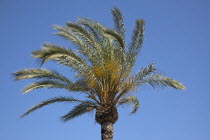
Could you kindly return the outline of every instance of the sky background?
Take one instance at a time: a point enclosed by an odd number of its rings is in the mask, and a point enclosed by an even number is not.
[[[68,93],[62,90],[36,90],[25,95],[21,95],[21,89],[32,81],[24,81],[14,82],[12,78],[11,73],[24,68],[35,68],[40,67],[31,56],[31,52],[40,48],[42,42],[51,42],[63,45],[72,48],[71,44],[52,34],[56,31],[51,28],[53,24],[63,25],[67,21],[75,21],[75,17],[86,17],[100,22],[109,27],[113,27],[112,16],[111,18],[110,9],[115,6],[121,9],[124,16],[125,26],[127,31],[126,38],[127,42],[129,42],[131,34],[136,19],[145,19],[145,41],[141,53],[138,57],[134,72],[147,65],[155,61],[157,69],[169,76],[183,83],[188,89],[181,91],[170,89],[154,89],[148,86],[137,91],[135,95],[139,97],[141,105],[137,113],[133,116],[129,116],[130,107],[119,108],[119,119],[114,128],[115,135],[113,140],[210,140],[210,70],[210,1],[208,0],[0,0],[0,46],[1,50],[0,61],[1,70],[0,103],[0,140],[83,140],[87,139],[92,140],[100,140],[100,126],[94,120],[94,114],[88,114],[73,120],[67,123],[63,123],[59,118],[70,110],[72,106],[68,104],[59,104],[50,105],[39,110],[22,119],[18,118],[25,110],[43,100],[59,95],[76,95],[73,93]],[[53,68],[69,76],[69,69],[64,68],[53,63],[48,63],[42,67]]]

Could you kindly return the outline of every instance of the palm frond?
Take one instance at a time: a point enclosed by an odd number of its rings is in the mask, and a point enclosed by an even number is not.
[[[63,37],[63,38],[68,40],[72,42],[70,43],[72,43],[77,46],[79,46],[84,45],[81,38],[80,38],[70,30],[67,30],[69,29],[61,26],[55,25],[53,27],[54,29],[60,31],[56,33],[53,34],[60,36]]]
[[[80,25],[76,23],[68,22],[66,23],[67,27],[66,28],[70,30],[81,38],[85,40],[86,44],[91,45],[89,46],[94,46],[95,44],[95,42],[94,37],[89,33],[91,32],[87,32],[89,31],[84,29],[86,28],[84,28]]]
[[[124,43],[121,35],[117,32],[113,30],[109,29],[108,29],[99,23],[85,18],[78,18],[78,22],[77,23],[85,27],[93,37],[95,41],[95,45],[94,48],[95,52],[95,56],[97,56],[97,60],[100,62],[94,63],[93,62],[94,66],[96,64],[106,63],[105,62],[110,56],[114,57],[113,52],[118,52],[124,49]],[[115,45],[119,46],[116,49]],[[119,51],[116,51],[117,50]]]
[[[125,104],[131,104],[131,106],[133,109],[130,114],[132,114],[136,113],[136,112],[138,109],[140,104],[137,97],[135,96],[126,96],[128,97],[124,97],[118,101],[118,104],[119,106]]]
[[[138,85],[149,84],[153,87],[171,87],[173,88],[182,90],[185,89],[185,86],[181,83],[171,78],[164,76],[166,75],[161,75],[157,73],[155,73],[142,79],[138,81]]]
[[[68,87],[68,84],[57,81],[49,80],[43,80],[45,81],[40,81],[32,83],[26,86],[23,90],[23,94],[27,93],[35,89],[44,88],[61,88],[68,89],[69,85]]]
[[[34,58],[38,58],[41,59],[41,64],[42,64],[49,60],[54,60],[60,62],[64,62],[62,61],[67,60],[71,61],[75,63],[83,63],[83,64],[85,63],[83,59],[70,49],[67,49],[55,44],[48,43],[44,43],[42,48],[43,49],[32,52]],[[70,64],[68,66],[68,62],[64,63],[65,65],[66,63],[68,67]]]
[[[82,26],[84,26],[85,29],[89,31],[88,32],[92,35],[90,36],[93,36],[95,43],[94,48],[95,52],[95,56],[96,55],[98,60],[100,60],[99,62],[100,64],[100,61],[104,61],[101,59],[103,59],[103,55],[102,53],[107,50],[102,48],[110,48],[108,47],[107,47],[109,39],[104,32],[104,30],[107,28],[105,27],[101,24],[97,22],[90,19],[88,19],[80,17],[81,18],[77,18],[78,20],[78,22],[77,23]]]
[[[104,32],[109,35],[114,39],[115,43],[118,43],[116,44],[124,50],[125,48],[125,43],[123,38],[121,34],[120,34],[114,30],[110,29],[105,29]]]
[[[67,49],[62,47],[58,45],[53,44],[45,43],[42,49],[40,50],[34,51],[33,54],[34,57],[37,58],[41,59],[42,63],[42,64],[47,61],[49,60],[53,60],[58,62],[59,63],[72,68],[74,70],[75,70],[80,73],[84,73],[90,72],[90,69],[85,60],[70,49]],[[91,52],[86,51],[86,54]],[[93,55],[92,53],[91,55]]]
[[[76,22],[80,25],[84,26],[94,38],[97,43],[102,44],[102,43],[104,39],[104,35],[103,31],[105,28],[103,25],[97,22],[93,21],[90,19],[80,17],[76,19],[78,19],[78,22]]]
[[[72,91],[81,92],[88,91],[86,87],[81,86],[83,85],[74,84],[76,83],[68,84],[60,81],[54,80],[42,80],[44,81],[40,81],[32,83],[28,85],[22,90],[24,95],[26,93],[27,93],[33,90],[43,88],[49,88],[47,89],[51,88],[64,89],[68,91]]]
[[[128,49],[127,58],[128,67],[130,70],[133,66],[135,62],[136,57],[140,51],[142,46],[144,35],[144,20],[136,20],[136,24],[134,29],[133,32],[132,39],[131,37],[131,42]]]
[[[64,121],[65,121],[65,122],[77,117],[82,115],[93,110],[96,106],[96,103],[91,101],[86,101],[84,102],[83,102],[76,106],[69,112],[65,115],[60,118]]]
[[[154,67],[154,63],[153,63],[149,65],[145,68],[140,69],[140,71],[135,74],[135,81],[141,81],[142,79],[156,70]]]
[[[33,69],[25,69],[18,71],[14,73],[13,74],[14,78],[15,76],[15,80],[34,79],[32,78],[38,79],[59,80],[63,82],[65,82],[70,84],[74,83],[66,77],[62,75],[56,71],[55,70],[43,69],[31,68]]]
[[[47,105],[52,104],[58,102],[83,102],[83,101],[75,99],[71,97],[67,97],[59,96],[61,97],[56,97],[43,101],[40,103],[34,106],[29,109],[22,115],[19,117],[23,117],[38,109]]]
[[[120,33],[122,36],[124,40],[125,34],[125,29],[124,25],[123,18],[121,11],[117,8],[113,8],[111,11],[113,18],[116,31]]]
[[[99,45],[96,40],[94,40],[91,45],[90,42],[93,38],[91,34],[92,33],[85,32],[82,27],[81,27],[79,23],[77,27],[78,28],[80,29],[76,30],[76,25],[74,26],[75,28],[73,28],[73,26],[72,24],[70,29],[70,27],[63,27],[55,25],[54,28],[60,32],[54,34],[58,35],[64,37],[64,38],[69,40],[75,45],[78,47],[78,51],[84,55],[89,61],[90,62],[93,64],[100,60],[100,55],[98,55],[101,49],[100,45]],[[70,26],[70,23],[68,23],[68,26]],[[71,63],[70,67],[72,65]]]

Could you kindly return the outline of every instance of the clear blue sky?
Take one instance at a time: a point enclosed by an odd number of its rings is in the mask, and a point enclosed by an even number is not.
[[[38,90],[24,95],[20,95],[22,88],[31,81],[12,82],[11,73],[23,68],[33,68],[39,66],[29,54],[33,51],[40,48],[42,42],[51,42],[70,46],[72,45],[51,34],[55,31],[51,28],[53,24],[63,25],[65,21],[75,21],[75,17],[81,16],[91,18],[100,22],[109,27],[113,26],[110,10],[113,6],[119,7],[124,15],[125,25],[127,29],[126,39],[129,41],[134,24],[135,19],[144,18],[146,22],[145,39],[141,55],[138,58],[134,71],[151,63],[156,61],[156,68],[163,72],[168,76],[178,80],[187,86],[187,90],[181,91],[170,89],[153,89],[148,86],[135,93],[140,98],[141,106],[136,115],[132,116],[128,115],[130,110],[126,107],[119,109],[119,119],[115,126],[115,140],[210,140],[210,134],[210,62],[210,0],[0,0],[0,45],[1,49],[0,62],[1,67],[0,122],[0,140],[83,140],[87,139],[92,140],[100,140],[100,126],[94,122],[94,114],[85,115],[79,118],[66,123],[61,122],[59,117],[65,114],[72,107],[67,104],[57,104],[46,107],[37,111],[22,119],[18,118],[26,109],[37,103],[48,98],[58,95],[68,95],[69,93],[59,90]],[[68,73],[63,68],[52,63],[48,63],[45,67],[55,68],[62,72]]]

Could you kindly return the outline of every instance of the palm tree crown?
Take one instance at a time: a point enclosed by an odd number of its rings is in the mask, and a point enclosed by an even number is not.
[[[135,113],[139,106],[139,102],[136,96],[130,94],[131,91],[145,84],[149,84],[153,87],[159,86],[164,87],[171,87],[177,89],[184,89],[185,87],[179,82],[159,73],[154,67],[154,62],[145,68],[140,69],[136,74],[131,75],[131,71],[136,61],[136,57],[141,50],[144,37],[144,20],[136,20],[135,26],[133,32],[130,43],[127,44],[125,40],[125,31],[122,14],[119,9],[113,8],[111,11],[113,18],[115,27],[112,29],[106,27],[99,23],[89,19],[83,18],[77,18],[77,22],[66,22],[65,26],[53,26],[58,32],[55,34],[68,40],[76,46],[77,50],[76,52],[69,48],[65,48],[59,45],[48,43],[44,43],[41,49],[32,52],[34,58],[37,58],[41,64],[51,60],[68,67],[76,71],[76,80],[73,81],[54,70],[44,69],[39,68],[35,69],[25,69],[18,71],[13,74],[16,80],[31,79],[36,79],[36,82],[30,84],[23,89],[23,93],[26,93],[32,90],[42,88],[59,88],[75,92],[81,92],[85,94],[87,98],[80,100],[70,97],[61,96],[52,98],[44,101],[34,106],[24,113],[22,116],[23,117],[36,110],[44,106],[58,102],[75,102],[78,104],[65,115],[61,117],[64,121],[67,121],[91,111],[96,110],[96,121],[101,125],[106,122],[116,123],[118,116],[116,107],[124,104],[131,103],[133,104],[131,114]]]

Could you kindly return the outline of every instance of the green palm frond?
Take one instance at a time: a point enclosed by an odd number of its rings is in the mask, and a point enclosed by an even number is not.
[[[154,63],[153,63],[149,65],[145,68],[140,69],[140,71],[135,74],[135,81],[141,81],[143,78],[152,73],[156,70],[154,67]]]
[[[54,29],[59,31],[59,32],[53,34],[63,37],[65,39],[69,40],[70,42],[77,46],[82,46],[85,44],[81,41],[83,40],[77,36],[77,35],[72,32],[73,31],[67,30],[69,29],[61,26],[55,25],[53,27]]]
[[[123,18],[121,11],[117,8],[113,8],[111,11],[113,18],[114,23],[116,31],[120,33],[122,36],[124,40],[125,34],[125,29],[124,25]]]
[[[140,71],[136,73],[134,80],[137,86],[138,85],[149,84],[154,87],[158,86],[161,87],[171,87],[177,89],[185,89],[185,88],[182,84],[177,81],[165,76],[166,75],[162,75],[154,72],[156,69],[154,67],[154,63],[153,63],[149,65],[144,69],[141,69]]]
[[[82,26],[87,30],[88,30],[89,34],[94,38],[94,42],[95,42],[94,48],[97,54],[95,54],[100,56],[100,52],[102,52],[102,47],[106,47],[103,45],[107,45],[105,43],[108,39],[105,33],[104,34],[104,30],[106,30],[106,27],[105,27],[101,24],[90,19],[79,17],[81,18],[77,18],[78,20],[77,24],[78,24]]]
[[[84,26],[90,33],[94,38],[97,43],[102,44],[103,41],[105,36],[104,37],[104,32],[103,32],[105,28],[103,25],[97,22],[93,21],[90,19],[79,17],[81,18],[77,18],[78,20],[78,22],[76,22],[80,25]]]
[[[74,52],[70,49],[67,49],[62,47],[58,45],[46,43],[42,46],[44,47],[40,50],[34,51],[33,54],[34,57],[37,58],[41,59],[42,63],[42,64],[47,61],[49,60],[53,60],[58,62],[59,63],[64,65],[70,67],[78,72],[82,73],[86,73],[90,72],[90,68],[87,64],[84,58],[83,58],[79,56]],[[85,53],[89,53],[91,52],[87,52]],[[92,54],[91,55],[92,57]]]
[[[136,20],[136,24],[134,29],[133,32],[132,39],[131,37],[131,42],[129,46],[127,56],[128,67],[130,70],[133,66],[135,62],[136,57],[140,51],[141,49],[144,37],[144,20]]]
[[[66,28],[68,29],[84,40],[86,44],[91,45],[89,46],[93,46],[95,45],[95,41],[93,36],[84,28],[80,25],[76,23],[68,22],[66,24],[67,27]]]
[[[55,25],[54,28],[55,29],[59,31],[58,33],[53,33],[55,34],[64,37],[64,38],[69,40],[75,45],[78,47],[78,51],[84,55],[92,64],[96,63],[101,59],[99,53],[101,49],[100,45],[99,45],[95,39],[91,45],[90,42],[92,42],[93,38],[90,32],[89,33],[84,31],[82,27],[78,25],[77,29],[78,28],[80,29],[76,30],[76,25],[74,29],[72,25],[71,24],[71,28],[69,27],[63,27]],[[70,26],[70,23],[66,23],[69,24],[66,26]]]
[[[83,42],[84,40],[79,36],[77,36],[79,35],[70,30],[71,28],[64,27],[56,25],[54,25],[53,28],[59,32],[53,34],[63,37],[68,40],[75,45],[79,47],[83,47],[87,45]]]
[[[104,32],[109,35],[113,38],[115,43],[117,44],[117,46],[121,47],[124,51],[125,47],[125,43],[122,35],[115,31],[116,30],[109,29],[105,29]]]
[[[64,121],[65,121],[65,122],[77,117],[82,115],[93,110],[96,106],[96,103],[91,101],[86,101],[84,102],[83,102],[76,106],[69,112],[65,115],[60,118]]]
[[[66,84],[66,83],[54,80],[45,80],[41,81],[38,81],[30,84],[26,86],[23,90],[23,94],[27,93],[33,90],[43,88],[49,88],[47,89],[51,88],[64,89],[68,91],[72,91],[81,92],[87,91],[87,88],[84,87],[74,83],[70,84]]]
[[[27,93],[35,89],[44,88],[61,88],[68,89],[69,85],[68,84],[57,81],[49,80],[43,80],[45,81],[40,81],[32,83],[26,86],[23,90],[23,94]]]
[[[47,105],[59,102],[65,102],[63,103],[67,102],[71,102],[69,103],[74,102],[83,102],[83,101],[75,99],[71,97],[67,97],[59,96],[61,97],[56,97],[43,101],[40,103],[34,106],[29,109],[22,115],[19,117],[23,117],[38,109]]]
[[[138,81],[138,85],[149,84],[153,87],[171,87],[173,88],[182,90],[185,89],[185,86],[181,83],[171,78],[164,76],[166,75],[161,75],[157,73],[155,73],[142,79]]]
[[[118,105],[129,104],[130,104],[133,109],[131,113],[129,114],[133,114],[136,113],[137,109],[138,110],[140,104],[137,97],[135,96],[126,96],[128,97],[124,97],[118,101]]]
[[[76,63],[81,64],[79,63],[85,64],[84,59],[83,59],[70,49],[69,48],[67,49],[55,44],[48,43],[44,43],[42,48],[43,49],[32,52],[34,58],[38,58],[42,60],[41,61],[42,64],[49,60],[54,60],[62,63],[63,64],[67,65],[67,66],[71,66],[70,62],[69,64],[67,63],[70,61],[72,61],[72,63]],[[65,60],[68,60],[66,63]]]
[[[31,68],[33,69],[25,69],[18,71],[14,73],[13,74],[14,78],[15,76],[15,80],[34,79],[32,78],[39,79],[44,79],[59,80],[63,82],[65,82],[70,84],[74,83],[66,77],[62,75],[56,71],[55,70],[43,69]]]
[[[75,33],[72,31],[71,30],[72,28],[63,27],[56,25],[55,24],[54,29],[55,29],[59,31],[58,33],[53,33],[55,34],[65,38],[66,39],[70,41],[75,45],[78,47],[81,53],[88,52],[84,54],[88,59],[93,60],[88,57],[90,56],[95,56],[92,54],[95,54],[95,50],[94,52],[88,45],[88,42],[86,41],[78,35],[80,31],[79,31]],[[93,47],[97,48],[95,47],[99,48],[97,44],[96,46]]]
[[[113,53],[114,51],[117,52],[116,50],[118,50],[118,52],[124,48],[124,45],[123,40],[121,35],[115,31],[110,29],[108,29],[99,23],[85,18],[78,18],[78,24],[84,26],[93,37],[95,41],[95,46],[93,47],[95,51],[95,54],[97,57],[98,62],[97,63],[93,63],[94,65],[97,64],[105,63],[106,60],[110,58],[110,56],[114,57]],[[120,46],[116,48],[115,45]]]
[[[78,49],[78,51],[85,55],[90,62],[94,64],[95,63],[96,63],[98,51],[99,51],[101,47],[99,43],[97,43],[97,41],[91,33],[91,32],[86,29],[81,25],[77,23],[68,22],[66,23],[67,27],[66,28],[68,29],[78,36],[79,36],[80,39],[82,39],[84,44],[86,44],[84,47],[84,45]]]

